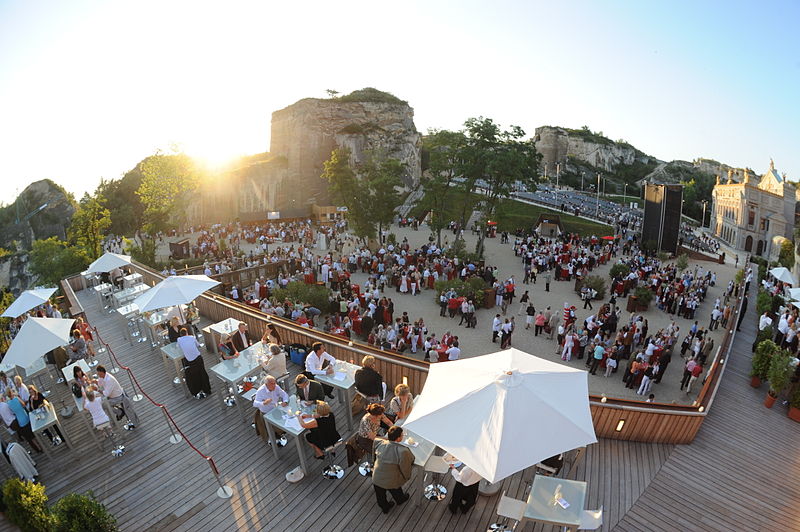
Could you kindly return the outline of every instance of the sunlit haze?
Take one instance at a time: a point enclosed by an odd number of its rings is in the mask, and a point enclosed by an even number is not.
[[[539,125],[587,126],[613,139],[621,138],[664,160],[706,157],[764,172],[770,158],[794,180],[800,179],[800,104],[800,58],[796,34],[800,4],[793,2],[626,2],[148,2],[1,2],[0,7],[0,147],[1,201],[8,203],[30,182],[49,177],[77,195],[93,190],[101,178],[118,178],[145,156],[174,144],[212,163],[269,149],[270,113],[305,97],[324,97],[326,88],[346,93],[369,85],[394,94],[414,106],[417,129],[457,128],[470,116],[487,115],[504,125],[519,124],[530,134]]]

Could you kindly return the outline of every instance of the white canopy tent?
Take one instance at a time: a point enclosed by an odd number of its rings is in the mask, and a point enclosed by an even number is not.
[[[127,266],[131,264],[131,257],[127,255],[123,255],[109,252],[106,253],[90,264],[86,271],[90,273],[104,273],[109,272],[115,268]]]
[[[597,441],[589,408],[587,372],[545,360],[513,348],[488,355],[432,365],[423,390],[404,426],[449,452],[490,482],[494,483],[554,455]]]
[[[43,304],[47,301],[57,289],[55,288],[36,288],[24,291],[3,313],[1,317],[17,318],[26,312]]]
[[[185,275],[181,276],[169,276],[135,299],[133,303],[139,308],[140,312],[145,312],[178,305],[188,304],[206,291],[221,283],[203,275]]]
[[[791,273],[787,268],[783,267],[777,267],[770,270],[768,272],[778,280],[793,285],[797,284],[794,279]]]
[[[3,359],[3,363],[12,366],[29,367],[40,357],[52,349],[67,344],[70,338],[70,329],[75,319],[61,319],[28,317],[24,323]]]

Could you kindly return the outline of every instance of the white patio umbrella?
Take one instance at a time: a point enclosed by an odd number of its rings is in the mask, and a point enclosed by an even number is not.
[[[789,289],[788,290],[788,294],[791,299],[796,301],[800,301],[800,288],[791,288]]]
[[[404,426],[449,452],[490,482],[494,483],[554,455],[597,441],[589,408],[587,372],[545,360],[513,348],[488,355],[432,365],[423,390]]]
[[[106,252],[106,253],[90,264],[86,271],[92,273],[104,273],[109,272],[115,268],[131,265],[131,257],[127,255],[115,254],[117,253]]]
[[[28,311],[46,302],[58,288],[36,288],[22,292],[18,298],[3,312],[2,317],[16,318]]]
[[[70,336],[70,329],[75,319],[61,319],[28,317],[24,323],[11,345],[3,360],[4,364],[20,366],[24,368],[30,366],[39,358],[52,349],[68,344]]]
[[[221,283],[204,275],[184,275],[182,276],[169,276],[135,299],[133,303],[139,308],[140,312],[150,311],[172,306],[187,304],[191,302],[206,291]]]
[[[783,267],[777,267],[770,270],[769,269],[769,273],[774,276],[778,280],[793,285],[797,284],[794,279],[791,273],[787,268]]]

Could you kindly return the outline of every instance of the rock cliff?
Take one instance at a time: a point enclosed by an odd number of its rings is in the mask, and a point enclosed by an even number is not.
[[[65,241],[67,228],[70,224],[75,210],[72,199],[64,189],[49,179],[45,179],[33,183],[26,187],[13,204],[0,208],[0,247],[9,248],[14,244],[19,251],[29,250],[33,240],[44,239],[54,236]]]
[[[414,125],[412,108],[405,102],[374,89],[365,89],[340,98],[324,99],[304,99],[272,114],[271,143],[270,152],[272,156],[285,157],[287,164],[286,176],[279,186],[281,195],[284,199],[280,208],[299,207],[313,203],[324,205],[330,203],[327,184],[321,177],[323,165],[334,149],[345,147],[349,149],[354,163],[362,162],[367,151],[377,151],[403,162],[406,168],[405,183],[410,188],[418,183],[421,172],[421,136]]]

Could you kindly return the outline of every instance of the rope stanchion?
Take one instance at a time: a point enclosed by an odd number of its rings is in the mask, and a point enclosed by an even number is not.
[[[131,382],[131,385],[134,391],[134,395],[130,398],[135,402],[142,401],[143,397],[143,396],[137,393],[136,392],[136,385],[135,387],[134,382],[131,371],[128,367],[127,369],[126,367],[128,375]]]
[[[170,443],[176,444],[182,441],[182,437],[174,431],[171,423],[169,418],[166,413],[164,406],[162,404],[161,410],[164,415],[167,424],[169,428],[172,435],[169,439]]]
[[[229,486],[222,483],[219,472],[214,461],[212,457],[207,457],[207,460],[211,468],[219,487],[216,493],[218,497],[227,499],[231,497],[233,493],[233,489]]]
[[[146,398],[152,404],[162,411],[172,432],[171,443],[177,443],[184,440],[192,450],[205,459],[209,464],[217,482],[219,487],[216,493],[221,498],[230,498],[234,491],[231,487],[224,484],[220,477],[220,473],[212,457],[205,454],[195,447],[182,431],[173,418],[165,404],[159,403],[147,394],[141,386],[135,376],[131,368],[124,365],[117,360],[116,355],[111,348],[109,344],[103,342],[98,330],[95,326],[93,329],[96,334],[100,343],[106,346],[110,355],[117,363],[121,368],[127,372],[135,392],[137,388],[142,394],[138,399]],[[173,438],[177,440],[173,442]]]

